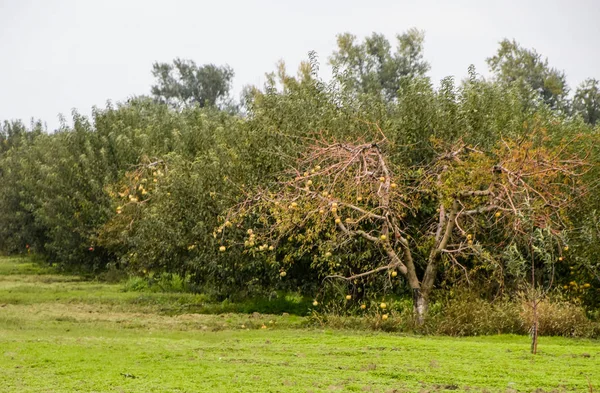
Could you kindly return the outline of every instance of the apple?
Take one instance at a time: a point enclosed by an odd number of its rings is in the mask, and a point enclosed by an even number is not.
[[[285,277],[286,276],[286,272],[285,271],[281,271],[280,274],[281,277]]]
[[[345,299],[346,297],[346,300],[351,300],[352,298],[352,296],[350,295],[346,295]]]
[[[380,306],[381,309],[386,309],[387,307],[386,303],[381,303]]]
[[[383,314],[382,316],[382,320],[387,320],[388,318],[388,314]]]
[[[359,307],[363,310],[366,309],[366,305],[364,304],[363,304]]]
[[[318,306],[319,303],[315,300],[314,300],[312,304],[314,306]]]
[[[394,270],[391,274],[392,277],[396,277],[398,273],[395,271]]]
[[[224,246],[220,246],[219,249],[220,252],[222,252],[226,251],[226,247]]]

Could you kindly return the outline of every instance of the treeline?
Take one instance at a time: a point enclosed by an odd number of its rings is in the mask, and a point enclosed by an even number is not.
[[[297,291],[313,296],[322,289],[322,279],[336,269],[354,273],[371,269],[383,256],[369,245],[357,242],[340,247],[332,265],[314,256],[319,247],[298,252],[298,237],[280,239],[276,247],[269,244],[248,247],[248,237],[240,233],[225,241],[222,234],[229,212],[257,190],[275,189],[308,146],[320,138],[332,141],[354,141],[363,139],[377,127],[390,139],[386,153],[396,164],[418,171],[433,165],[440,143],[450,146],[458,142],[489,153],[503,144],[514,143],[539,134],[544,146],[565,147],[585,161],[586,168],[577,180],[586,191],[561,206],[563,221],[560,260],[540,260],[539,284],[551,285],[560,295],[593,309],[600,305],[600,203],[595,187],[600,175],[600,130],[596,125],[600,116],[600,87],[597,80],[587,80],[570,96],[564,73],[549,66],[545,58],[510,41],[503,41],[497,53],[487,60],[494,77],[487,81],[470,68],[468,77],[460,83],[446,77],[437,89],[427,75],[430,66],[423,60],[423,34],[415,29],[398,36],[395,45],[377,33],[360,42],[350,34],[339,35],[337,49],[329,58],[335,74],[330,82],[319,79],[316,57],[301,65],[297,75],[288,75],[283,64],[268,76],[266,86],[245,88],[242,100],[236,104],[229,94],[233,69],[178,60],[171,64],[154,64],[153,97],[140,97],[93,111],[90,119],[74,113],[72,125],[47,133],[41,123],[4,122],[0,131],[0,251],[7,253],[31,252],[66,268],[99,272],[114,268],[145,277],[175,274],[185,277],[192,289],[223,297],[271,293],[278,290]],[[523,274],[528,257],[543,258],[541,253],[515,254],[509,244],[483,232],[476,240],[500,253],[444,260],[437,272],[436,288],[470,285],[486,296],[515,293],[529,277]],[[370,277],[361,295],[406,292],[406,285],[389,285],[386,277]],[[407,225],[424,227],[428,205],[434,210],[440,196],[432,193]],[[419,245],[415,269],[424,270],[428,234],[414,231],[411,238]],[[238,226],[240,231],[264,226],[264,216],[248,214]]]

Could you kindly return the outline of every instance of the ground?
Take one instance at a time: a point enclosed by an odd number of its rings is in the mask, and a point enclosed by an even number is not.
[[[358,331],[330,330],[307,326],[305,318],[291,315],[282,316],[233,314],[211,315],[176,313],[190,303],[205,301],[202,296],[188,294],[123,292],[123,284],[109,284],[83,280],[78,277],[52,274],[23,258],[0,258],[0,392],[344,392],[435,392],[439,391],[474,392],[589,392],[600,389],[600,341],[541,337],[539,345],[540,354],[529,355],[529,338],[520,336],[497,336],[462,338],[415,336]]]

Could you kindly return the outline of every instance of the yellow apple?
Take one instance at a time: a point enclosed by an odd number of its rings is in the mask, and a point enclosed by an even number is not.
[[[382,316],[382,320],[387,320],[388,318],[388,314],[383,314]]]
[[[387,307],[386,303],[381,303],[380,306],[381,309],[386,309]]]
[[[226,251],[226,247],[224,246],[220,246],[219,249],[220,252],[222,252]]]

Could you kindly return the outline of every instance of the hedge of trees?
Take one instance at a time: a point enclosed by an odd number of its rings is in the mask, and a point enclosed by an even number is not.
[[[429,66],[423,59],[423,34],[415,29],[398,36],[395,45],[377,33],[361,41],[349,34],[339,35],[337,49],[329,59],[335,73],[330,81],[320,80],[314,53],[295,75],[289,75],[283,62],[262,87],[245,87],[243,99],[236,106],[228,93],[233,72],[228,66],[201,65],[178,59],[172,64],[155,64],[153,71],[157,81],[152,97],[141,97],[95,109],[89,119],[74,112],[72,124],[47,133],[41,123],[4,122],[0,130],[0,250],[5,253],[32,252],[66,268],[97,272],[117,268],[142,277],[179,273],[199,290],[220,297],[237,297],[283,290],[318,296],[326,280],[341,280],[353,297],[378,296],[382,291],[413,296],[418,289],[427,299],[433,291],[467,286],[486,297],[517,293],[525,284],[552,289],[594,311],[600,304],[600,199],[596,195],[600,169],[600,92],[597,80],[588,79],[570,96],[564,72],[551,68],[542,56],[507,39],[488,61],[493,77],[485,80],[471,67],[465,81],[444,78],[437,86],[427,75]]]

